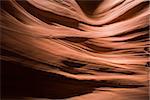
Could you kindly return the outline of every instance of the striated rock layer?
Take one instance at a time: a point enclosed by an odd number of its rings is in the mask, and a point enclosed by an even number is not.
[[[148,89],[149,53],[150,55],[149,46],[150,42],[149,41],[149,1],[147,0],[1,0],[1,16],[0,20],[1,36],[0,43],[1,41],[1,47],[2,83],[2,98],[6,100],[12,98],[31,100],[44,98],[50,100],[129,100],[148,100]]]

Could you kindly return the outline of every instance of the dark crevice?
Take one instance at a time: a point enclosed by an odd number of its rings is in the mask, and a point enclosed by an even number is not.
[[[65,67],[67,66],[65,66],[59,67],[60,70],[71,74],[78,75],[76,74],[81,74],[94,75],[85,71],[78,70],[74,68],[70,67],[72,66],[69,66]]]
[[[76,0],[76,1],[79,5],[83,11],[85,13],[89,16],[91,16],[95,10],[98,6],[103,0]]]
[[[59,39],[72,42],[77,43],[79,43],[87,41],[89,38],[81,37],[65,37],[63,38],[59,38]]]
[[[150,67],[150,62],[147,62],[145,65],[145,67]]]
[[[66,60],[63,60],[62,63],[70,67],[79,68],[85,66],[86,64],[78,62]]]
[[[131,75],[135,75],[139,73],[137,73],[132,71],[128,71],[122,70],[124,71],[119,70],[115,69],[117,70],[106,67],[101,68],[103,67],[99,68],[94,68],[90,70],[94,70],[98,72],[112,73],[120,74]]]

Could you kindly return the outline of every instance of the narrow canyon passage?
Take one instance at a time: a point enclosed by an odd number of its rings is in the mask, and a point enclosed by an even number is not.
[[[2,100],[33,100],[37,99],[42,100],[42,99],[55,100],[134,100],[148,100],[149,98],[149,56],[150,52],[149,48],[150,44],[149,39],[149,1],[145,0],[1,0],[1,16],[0,20],[1,36],[0,40],[1,44],[0,48],[1,50],[1,94]]]

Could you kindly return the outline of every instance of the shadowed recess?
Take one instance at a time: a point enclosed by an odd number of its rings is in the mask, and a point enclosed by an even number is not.
[[[77,43],[81,43],[86,41],[90,38],[80,37],[65,37],[63,38],[57,38],[59,39],[72,42]]]
[[[99,67],[101,68],[97,67],[95,68],[93,67],[88,69],[94,70],[100,72],[110,73],[114,73],[118,74],[116,73],[121,74],[132,75],[139,74],[137,72],[131,71],[121,70],[123,71],[119,70],[106,67]]]
[[[1,61],[2,65],[2,74],[1,72],[2,78],[2,97],[6,97],[4,96],[11,97],[38,97],[42,98],[61,99],[66,98],[74,96],[78,96],[83,94],[90,93],[96,88],[98,87],[102,87],[121,88],[136,88],[145,86],[141,84],[140,83],[129,80],[111,80],[91,81],[81,81],[73,79],[67,78],[63,76],[55,74],[34,70],[24,66],[23,65],[18,63]]]
[[[93,14],[93,10],[94,12],[95,10],[98,6],[103,0],[76,0],[76,1],[80,6],[83,11],[88,15],[89,15],[89,16]]]
[[[77,68],[85,66],[86,64],[74,61],[64,60],[61,62],[66,65],[72,67],[76,67],[74,68],[78,67]]]

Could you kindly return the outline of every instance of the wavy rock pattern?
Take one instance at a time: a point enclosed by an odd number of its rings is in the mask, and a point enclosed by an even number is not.
[[[0,21],[1,35],[1,48],[2,76],[2,98],[19,98],[27,100],[31,100],[34,98],[46,98],[52,100],[114,100],[148,100],[148,85],[149,77],[148,79],[149,64],[149,24],[148,20],[149,14],[149,0],[23,0],[1,0],[1,17]]]

